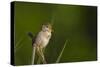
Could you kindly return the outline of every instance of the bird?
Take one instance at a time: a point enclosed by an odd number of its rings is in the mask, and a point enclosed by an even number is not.
[[[41,59],[44,64],[46,64],[47,63],[45,57],[44,56],[43,49],[45,49],[49,42],[51,38],[53,29],[52,30],[52,25],[49,23],[45,24],[43,24],[41,29],[37,35],[38,36],[33,36],[33,34],[31,33],[27,34],[32,38],[32,45],[34,50],[33,51],[33,55],[35,55],[35,49],[36,51],[36,52],[38,55],[39,56],[42,58],[43,59]],[[33,65],[34,61],[35,57],[34,56],[32,63]]]

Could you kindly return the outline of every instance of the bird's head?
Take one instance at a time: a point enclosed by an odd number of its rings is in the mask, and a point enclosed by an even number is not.
[[[43,24],[42,29],[42,31],[48,32],[52,32],[53,30],[52,29],[52,25],[49,23],[45,24]]]

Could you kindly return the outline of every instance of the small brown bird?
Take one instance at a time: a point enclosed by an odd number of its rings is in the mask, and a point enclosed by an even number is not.
[[[33,49],[33,53],[34,51],[33,56],[35,55],[35,50],[36,48],[36,53],[43,59],[41,59],[43,63],[47,63],[46,62],[44,55],[43,50],[47,45],[48,44],[52,34],[51,35],[52,31],[52,25],[50,23],[42,25],[42,29],[41,30],[34,39],[33,36],[30,32],[29,34],[32,38],[32,44],[34,48]],[[32,65],[33,63],[34,65],[34,61],[35,57],[33,57]]]

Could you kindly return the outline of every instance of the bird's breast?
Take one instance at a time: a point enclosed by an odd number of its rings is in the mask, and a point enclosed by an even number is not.
[[[51,37],[51,33],[45,32],[44,34],[43,32],[42,43],[44,47],[48,44],[48,43]]]
[[[37,40],[36,38],[36,42],[37,44],[43,46],[41,47],[46,47],[51,37],[51,33],[45,32],[40,32],[38,35]]]
[[[44,38],[42,40],[42,45],[43,47],[47,46],[47,45],[49,41],[48,39]]]

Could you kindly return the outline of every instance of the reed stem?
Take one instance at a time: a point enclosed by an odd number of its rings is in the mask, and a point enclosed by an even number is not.
[[[34,64],[35,58],[36,47],[34,47],[32,53],[32,66]]]
[[[56,61],[56,63],[59,63],[60,60],[64,50],[68,41],[69,40],[66,40],[62,50],[61,51]]]

